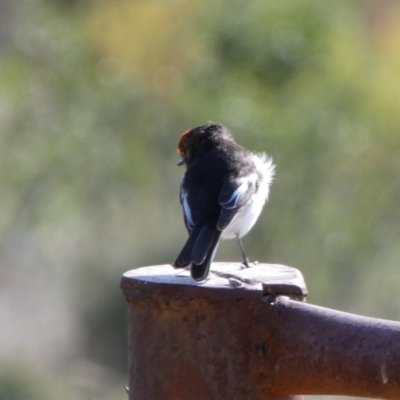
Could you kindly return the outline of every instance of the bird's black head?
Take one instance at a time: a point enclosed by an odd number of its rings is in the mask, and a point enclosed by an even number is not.
[[[213,147],[223,140],[233,140],[232,135],[226,127],[220,124],[211,123],[191,129],[184,132],[181,136],[178,143],[178,148],[177,150],[181,157],[181,159],[178,165],[186,164],[200,151]]]

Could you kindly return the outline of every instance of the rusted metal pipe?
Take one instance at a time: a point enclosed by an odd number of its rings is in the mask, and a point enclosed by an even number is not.
[[[283,297],[270,298],[266,308],[262,308],[264,313],[256,337],[264,337],[266,350],[264,365],[258,366],[262,370],[268,371],[268,385],[264,385],[267,380],[260,377],[258,384],[265,386],[265,393],[279,393],[330,394],[396,400],[400,399],[400,322],[369,318],[293,301]],[[262,324],[268,324],[269,328],[262,328]]]
[[[301,303],[307,292],[300,272],[290,267],[263,264],[247,269],[240,269],[237,263],[214,263],[210,280],[200,285],[189,278],[187,271],[177,271],[168,266],[142,268],[124,274],[121,286],[129,304],[129,400],[211,400],[216,399],[245,400],[302,400],[301,394],[331,394],[400,399],[400,323],[362,317]]]

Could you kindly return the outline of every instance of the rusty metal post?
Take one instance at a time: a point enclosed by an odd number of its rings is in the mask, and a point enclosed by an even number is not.
[[[265,337],[255,338],[252,333],[258,329],[261,316],[254,306],[257,304],[265,308],[265,303],[261,302],[264,292],[278,291],[299,300],[303,299],[306,292],[302,276],[298,271],[288,267],[271,265],[267,267],[263,265],[248,269],[239,269],[238,263],[224,264],[214,263],[210,278],[201,285],[192,280],[186,270],[174,270],[170,265],[142,268],[125,273],[122,280],[122,288],[129,304],[129,400],[218,400],[222,399],[237,400],[267,399],[272,400],[302,400],[303,396],[270,394],[260,396],[259,380],[264,368],[259,368],[265,357]],[[263,282],[268,288],[263,288]]]
[[[215,263],[209,280],[202,284],[195,283],[188,275],[187,271],[175,270],[168,266],[149,267],[127,272],[123,277],[121,285],[129,305],[129,400],[210,400],[219,399],[242,400],[301,400],[303,394],[325,394],[348,395],[394,400],[400,398],[400,323],[362,317],[310,305],[302,302],[307,292],[300,272],[290,267],[264,264],[241,270],[236,263]]]

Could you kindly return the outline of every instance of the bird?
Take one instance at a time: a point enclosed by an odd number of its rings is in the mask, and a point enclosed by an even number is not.
[[[275,165],[272,158],[263,153],[253,153],[236,143],[230,131],[224,125],[210,122],[204,125],[189,129],[182,133],[178,142],[178,151],[180,158],[178,165],[185,165],[186,169],[180,187],[180,202],[182,207],[184,220],[189,236],[180,253],[172,265],[176,268],[190,267],[192,278],[197,281],[204,281],[207,277],[221,239],[237,239],[239,243],[244,266],[250,268],[250,263],[245,253],[241,238],[247,234],[256,222],[269,195],[269,189],[275,174]]]

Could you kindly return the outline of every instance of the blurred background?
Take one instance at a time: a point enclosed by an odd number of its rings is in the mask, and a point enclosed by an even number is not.
[[[250,259],[299,267],[306,279],[310,303],[375,317],[398,320],[400,316],[400,3],[394,0],[338,0],[330,3],[317,0],[169,0],[0,0],[0,400],[127,399],[124,387],[127,381],[126,304],[118,286],[122,272],[136,267],[173,262],[186,238],[178,196],[183,168],[177,168],[176,143],[182,131],[210,121],[225,123],[233,132],[237,141],[251,150],[269,152],[278,166],[268,206],[244,243]],[[232,241],[221,244],[217,259],[229,261],[240,260],[238,245]]]

